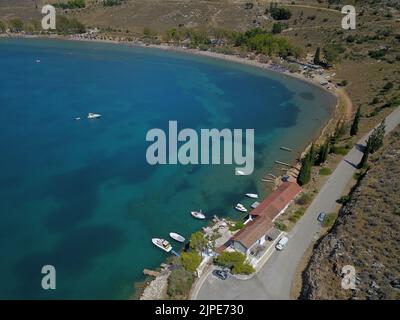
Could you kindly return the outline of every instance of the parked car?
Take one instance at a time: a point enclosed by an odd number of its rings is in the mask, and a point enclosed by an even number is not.
[[[211,273],[215,276],[222,280],[226,280],[228,276],[228,273],[226,271],[220,270],[215,270]]]
[[[284,236],[284,237],[281,238],[276,245],[276,249],[280,251],[284,249],[286,246],[289,240],[288,238]]]
[[[326,217],[326,213],[325,212],[321,212],[318,216],[317,220],[321,223],[323,223]]]

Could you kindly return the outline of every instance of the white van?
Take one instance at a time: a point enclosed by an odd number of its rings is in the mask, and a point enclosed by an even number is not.
[[[276,249],[280,251],[284,249],[287,244],[289,239],[285,236],[281,238],[276,245]]]

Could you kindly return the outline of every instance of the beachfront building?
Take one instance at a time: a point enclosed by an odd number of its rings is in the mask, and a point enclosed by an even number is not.
[[[283,182],[280,186],[259,204],[255,209],[251,211],[243,229],[237,232],[231,239],[231,246],[236,250],[246,254],[251,264],[256,263],[262,255],[275,241],[280,236],[281,232],[274,227],[274,222],[287,208],[291,204],[301,191],[301,187],[296,182]]]

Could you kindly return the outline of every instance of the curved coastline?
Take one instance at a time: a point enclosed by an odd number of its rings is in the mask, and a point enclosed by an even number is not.
[[[264,64],[259,62],[248,59],[238,57],[215,53],[209,52],[205,52],[198,50],[186,49],[182,49],[174,47],[152,46],[147,46],[138,44],[134,44],[122,42],[115,42],[99,40],[86,40],[72,39],[64,37],[25,37],[28,38],[37,38],[46,39],[63,40],[76,41],[97,42],[124,45],[131,47],[154,48],[154,49],[177,52],[184,54],[192,55],[196,55],[212,59],[216,59],[228,61],[232,63],[238,63],[249,66],[254,67],[270,72],[286,76],[295,78],[302,81],[306,82],[317,87],[321,90],[323,90],[330,94],[336,98],[336,106],[333,105],[328,107],[334,107],[331,117],[327,120],[325,124],[321,124],[321,127],[319,131],[316,135],[318,138],[322,133],[322,136],[330,123],[334,121],[334,119],[339,102],[335,93],[328,90],[322,87],[314,81],[305,78],[300,75],[288,73],[279,72],[272,70],[268,68],[268,64]],[[304,145],[295,149],[300,149],[304,150],[302,147],[310,145],[310,141],[304,141]]]

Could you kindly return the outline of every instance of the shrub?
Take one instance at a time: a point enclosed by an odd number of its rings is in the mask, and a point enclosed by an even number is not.
[[[278,23],[274,23],[272,28],[272,32],[273,34],[277,34],[281,33],[283,29],[283,25],[279,22]]]
[[[303,208],[301,208],[295,211],[295,212],[289,219],[291,222],[295,223],[304,215],[305,211],[305,209]]]
[[[6,27],[5,23],[0,20],[0,33],[2,33],[6,31]]]
[[[22,20],[18,18],[15,18],[11,20],[10,19],[9,24],[10,28],[12,32],[21,32],[23,30],[24,24]]]
[[[167,293],[170,298],[175,300],[180,299],[185,299],[187,298],[194,280],[193,273],[186,271],[183,267],[179,267],[172,270],[170,275],[168,278],[168,284]]]
[[[236,231],[242,229],[244,226],[244,222],[242,221],[236,221],[234,225],[229,227],[229,230],[233,232],[234,231]]]
[[[334,223],[337,217],[337,214],[335,213],[328,213],[323,223],[323,227],[327,227],[326,228],[333,226]]]
[[[216,264],[221,266],[224,267],[231,268],[235,265],[238,264],[242,264],[244,263],[246,258],[245,255],[239,252],[230,252],[224,251],[223,253],[218,256],[215,260]]]
[[[247,274],[245,275],[251,274],[255,272],[255,270],[251,265],[247,263],[242,263],[244,264],[239,264],[235,265],[232,269],[232,273],[235,274]]]
[[[330,168],[321,168],[319,171],[319,175],[325,175],[323,176],[329,175],[333,172],[332,171]]]
[[[208,243],[207,239],[205,238],[203,232],[201,231],[199,231],[192,234],[190,240],[189,245],[192,250],[203,251],[206,247]]]
[[[197,268],[200,264],[201,262],[201,258],[199,254],[195,251],[191,251],[187,252],[183,252],[181,255],[181,260],[182,264],[186,271],[193,272],[195,272]]]
[[[341,155],[346,156],[349,150],[344,146],[334,146],[331,148],[331,152],[335,154]]]
[[[275,20],[289,20],[292,15],[291,11],[287,9],[283,8],[279,8],[275,7],[276,8],[271,8],[270,11],[271,17]]]
[[[347,203],[351,198],[350,195],[346,195],[341,197],[336,201],[336,202],[340,204],[344,204],[343,205]]]
[[[276,228],[277,228],[282,231],[287,231],[288,228],[286,224],[280,221],[276,221],[275,224]]]
[[[64,9],[70,9],[85,8],[86,5],[85,0],[70,0],[67,2],[57,3],[53,4],[54,7]]]
[[[300,205],[306,205],[310,202],[312,198],[310,194],[305,192],[303,192],[297,200],[296,203]]]
[[[215,260],[215,262],[217,265],[231,269],[232,273],[237,274],[249,274],[253,272],[254,272],[254,270],[251,265],[245,262],[246,258],[246,256],[245,255],[241,253],[236,251],[234,252],[230,252],[224,251],[223,253],[218,256]]]

